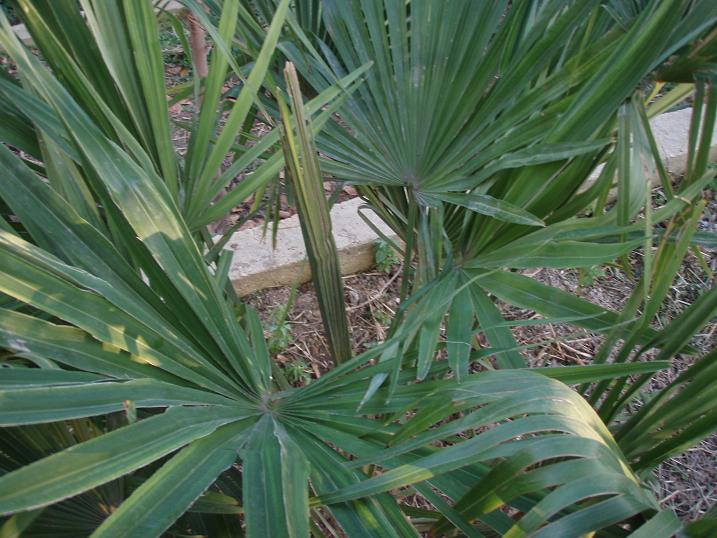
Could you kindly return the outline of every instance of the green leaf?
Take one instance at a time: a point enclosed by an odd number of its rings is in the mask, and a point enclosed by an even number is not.
[[[239,501],[233,497],[221,494],[214,491],[205,491],[192,505],[189,509],[190,512],[213,514],[239,514],[244,512],[243,507],[241,507]]]
[[[509,350],[494,357],[499,368],[520,368],[525,366],[525,360],[517,349],[518,345],[509,327],[501,326],[503,319],[498,309],[493,302],[477,284],[471,287],[473,306],[482,331],[492,346],[496,348]]]
[[[586,154],[593,153],[603,148],[609,143],[609,139],[599,139],[599,140],[571,143],[546,144],[528,148],[522,151],[503,155],[492,164],[487,166],[477,174],[469,178],[447,183],[444,188],[454,189],[466,186],[472,188],[479,185],[502,170],[526,168],[533,165],[556,162]],[[518,222],[518,224],[539,225],[545,225],[536,217],[532,216],[529,212],[522,210],[522,218],[529,217],[532,222]],[[505,200],[501,200],[504,208],[517,207]],[[514,220],[502,219],[508,222],[515,222]]]
[[[206,436],[222,425],[243,418],[241,413],[229,408],[189,408],[175,407],[164,413],[138,422],[77,445],[6,474],[0,478],[0,515],[42,507],[75,495],[126,474],[156,460],[198,438]]]
[[[654,516],[629,535],[629,538],[652,538],[656,536],[670,536],[674,535],[682,528],[682,524],[675,514],[669,510],[661,510]]]
[[[557,268],[566,267],[576,268],[581,267],[590,267],[612,261],[618,257],[627,253],[642,244],[642,240],[638,240],[621,243],[593,243],[573,241],[548,241],[533,244],[509,245],[467,261],[463,266],[467,268],[497,268],[508,267],[512,268],[553,267]]]
[[[547,367],[532,368],[531,371],[535,372],[570,385],[581,383],[588,383],[605,379],[653,373],[670,367],[671,362],[662,360],[660,361],[652,360],[648,362],[644,362],[617,364],[594,364],[583,366]]]
[[[0,528],[0,538],[20,538],[26,529],[31,526],[34,521],[42,514],[43,509],[24,512],[14,515],[6,520]]]
[[[330,441],[344,450],[362,453],[352,466],[373,463],[381,467],[381,471],[365,481],[322,494],[319,500],[330,504],[357,499],[422,482],[438,488],[450,488],[455,502],[468,492],[453,473],[480,472],[470,483],[480,497],[470,496],[454,506],[470,519],[503,506],[519,506],[524,515],[508,533],[519,535],[521,529],[548,535],[552,529],[562,529],[567,535],[594,531],[655,507],[655,502],[639,485],[635,477],[627,469],[623,456],[608,431],[588,404],[576,393],[559,383],[526,371],[501,369],[470,376],[459,385],[449,379],[396,388],[394,399],[399,400],[412,394],[410,409],[419,408],[396,433],[398,444],[387,449],[377,445],[372,451],[335,435]],[[614,505],[616,510],[597,513],[589,504],[577,506],[586,497],[605,497],[606,508]],[[440,439],[452,439],[448,446],[429,448]],[[575,476],[588,474],[594,478],[591,482]],[[457,414],[462,418],[446,422],[444,418]],[[493,426],[477,433],[477,424]],[[534,502],[520,504],[534,494]],[[413,429],[413,420],[418,420],[421,425]],[[472,436],[458,435],[469,430]],[[401,433],[411,430],[411,438]]]
[[[170,132],[169,117],[164,78],[164,66],[160,44],[158,24],[150,2],[124,2],[123,6],[126,26],[137,74],[144,94],[144,100],[151,128],[151,139],[156,145],[162,176],[173,196],[177,196],[179,189],[176,160]]]
[[[38,308],[79,326],[98,339],[143,357],[143,361],[166,370],[187,380],[226,394],[232,394],[231,384],[199,354],[183,349],[170,338],[172,333],[149,330],[145,325],[146,320],[129,315],[115,307],[100,292],[115,298],[124,305],[132,298],[118,295],[110,289],[108,283],[74,267],[68,265],[33,245],[0,230],[0,249],[4,253],[0,258],[0,273],[7,275],[0,280],[0,290]]]
[[[542,284],[531,278],[515,273],[498,271],[481,275],[477,282],[481,287],[507,302],[516,306],[536,311],[548,318],[572,318],[575,325],[591,330],[601,332],[607,331],[620,322],[618,314],[578,297],[573,294]],[[657,333],[653,330],[649,329],[640,338],[640,343],[648,343]]]
[[[181,515],[189,508],[204,490],[212,484],[218,475],[235,462],[237,458],[237,449],[248,425],[246,421],[239,421],[219,428],[214,432],[191,443],[174,456],[138,488],[119,507],[91,536],[97,538],[104,537],[151,538],[158,537]]]
[[[2,390],[61,385],[70,385],[95,383],[109,380],[108,378],[84,372],[27,368],[8,368],[3,371],[0,381],[0,387]]]
[[[337,364],[348,360],[352,354],[338,253],[333,237],[329,207],[324,195],[323,179],[312,137],[308,127],[297,75],[293,64],[287,63],[284,73],[296,123],[296,137],[289,116],[289,110],[280,94],[279,103],[282,120],[282,145],[287,165],[287,175],[297,199],[301,229],[306,248],[323,323],[332,357]]]
[[[243,461],[243,499],[248,537],[284,536],[294,538],[309,537],[309,525],[308,482],[309,466],[300,448],[292,439],[281,424],[269,415],[265,415],[251,430],[240,453]]]
[[[236,401],[204,391],[180,387],[175,385],[147,379],[138,379],[124,382],[94,382],[70,385],[29,387],[19,390],[15,388],[0,391],[0,425],[7,426],[48,422],[105,414],[122,410],[126,401],[131,401],[137,408],[146,407],[165,407],[179,405],[207,405],[232,406],[236,411],[249,409]],[[44,370],[37,370],[41,375]]]
[[[326,507],[339,523],[348,536],[368,536],[380,538],[401,538],[418,535],[415,528],[402,513],[395,499],[390,494],[383,494],[347,502],[333,504]],[[366,478],[365,474],[346,466],[347,460],[331,448],[300,430],[292,431],[311,464],[311,477],[312,485],[320,494],[348,485],[357,483]],[[331,436],[325,435],[326,440],[332,441]]]
[[[480,214],[495,218],[502,221],[531,226],[544,226],[545,224],[542,220],[523,209],[508,202],[485,195],[473,193],[431,193],[421,193],[422,197],[426,198],[430,201],[434,199],[463,207]]]
[[[468,373],[470,352],[472,348],[473,326],[473,306],[470,289],[465,289],[455,296],[451,305],[446,330],[448,360],[458,382]]]
[[[282,152],[276,152],[212,206],[203,208],[201,217],[189,219],[192,229],[212,222],[222,217],[239,204],[251,194],[260,191],[269,181],[277,176],[284,164]],[[360,77],[368,70],[371,64],[362,66],[338,81],[335,85],[325,89],[320,94],[305,105],[308,115],[315,116],[311,123],[312,134],[316,135],[343,103],[348,95],[355,90],[361,81]],[[233,179],[239,172],[251,166],[279,140],[279,129],[274,129],[234,161],[232,165],[224,171],[221,177],[215,182],[217,186],[212,192],[216,194],[221,191],[221,187]]]
[[[147,377],[165,381],[182,383],[180,379],[148,364],[144,361],[116,347],[96,340],[84,331],[73,327],[58,325],[14,311],[0,308],[0,345],[12,350],[20,355],[27,354],[53,360],[71,367],[120,379],[129,379]]]

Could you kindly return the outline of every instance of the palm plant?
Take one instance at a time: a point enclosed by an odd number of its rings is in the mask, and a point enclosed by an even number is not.
[[[44,65],[17,41],[5,19],[0,18],[0,43],[18,66],[20,83],[7,76],[0,79],[0,89],[11,98],[0,111],[13,121],[0,126],[2,140],[23,152],[0,146],[0,294],[0,346],[7,350],[0,379],[0,514],[8,516],[0,532],[42,536],[48,519],[60,513],[77,523],[91,507],[92,521],[62,528],[78,535],[138,537],[205,533],[210,536],[390,536],[445,535],[488,536],[671,535],[681,523],[644,488],[640,473],[714,429],[714,353],[705,356],[664,392],[631,416],[624,414],[641,384],[687,346],[690,336],[714,315],[717,292],[706,294],[673,325],[660,333],[649,327],[649,317],[633,320],[639,307],[654,313],[691,238],[700,207],[693,203],[705,182],[704,143],[695,143],[688,182],[660,209],[630,226],[613,216],[557,223],[530,235],[515,234],[507,245],[523,254],[508,258],[501,242],[469,259],[449,240],[427,251],[423,235],[405,234],[407,259],[417,243],[420,273],[390,340],[342,363],[306,387],[290,388],[275,374],[256,312],[227,295],[226,261],[215,264],[197,230],[220,215],[230,201],[209,205],[217,184],[214,152],[228,152],[238,132],[236,117],[213,141],[214,121],[205,120],[208,147],[197,146],[207,165],[169,159],[156,122],[150,135],[120,119],[127,102],[110,109],[103,93],[60,73],[79,73],[74,63]],[[652,246],[652,222],[671,222],[640,288],[623,314],[610,312],[498,268],[517,264],[582,265],[622,255],[636,244]],[[523,366],[518,349],[486,292],[532,305],[552,319],[565,319],[607,333],[604,351],[593,366],[492,370],[484,359],[498,356],[501,366]],[[333,109],[318,110],[360,76],[354,72],[305,106],[290,82],[293,121],[284,106],[283,130],[295,180],[320,182],[309,134],[328,119]],[[441,203],[428,209],[399,186],[410,221],[429,238],[443,237],[441,216],[464,206],[443,200],[459,190],[423,192]],[[619,182],[632,186],[626,141],[645,131],[639,103],[625,104],[618,130]],[[144,15],[131,50],[138,50],[155,23],[149,4],[82,2],[91,24],[112,28],[104,12],[111,5]],[[267,34],[267,46],[248,80],[241,106],[248,108],[261,80],[289,2],[283,1]],[[467,197],[503,219],[536,219],[488,192]],[[578,162],[599,149],[596,140],[570,146],[550,141],[550,155]],[[517,3],[521,22],[563,21],[561,10],[550,12]],[[673,9],[651,6],[638,19],[655,36],[654,26]],[[278,135],[241,154],[229,170],[269,149]],[[518,48],[532,26],[513,23],[515,34],[506,43]],[[427,33],[438,18],[420,18],[422,2],[410,2],[412,21],[424,21]],[[643,44],[631,31],[604,30],[606,47],[626,34]],[[211,63],[203,105],[213,119]],[[420,253],[447,253],[463,263],[460,268]],[[632,218],[637,190],[616,206]],[[484,333],[493,348],[472,350],[475,334]],[[436,337],[445,311],[449,312],[446,343]],[[608,360],[619,341],[627,348],[623,360]],[[643,350],[660,348],[659,360],[641,361]],[[695,121],[695,141],[706,140],[708,128]],[[222,17],[227,38],[233,35],[233,13]],[[695,13],[709,22],[707,4],[694,3]],[[60,59],[76,61],[69,49],[58,47]],[[434,360],[434,350],[446,348],[448,361]],[[389,196],[376,187],[375,198],[388,204]],[[267,166],[281,167],[281,157],[269,157]],[[578,385],[599,411],[569,385]],[[600,11],[592,25],[608,25]],[[674,44],[648,54],[665,55]]]
[[[306,49],[289,54],[308,83],[319,91],[337,77],[371,60],[375,63],[363,85],[349,99],[338,122],[328,123],[317,140],[325,170],[336,178],[356,183],[362,196],[403,241],[404,268],[402,298],[420,290],[422,329],[396,319],[393,330],[403,332],[408,350],[415,339],[419,348],[420,380],[435,350],[442,319],[448,314],[448,340],[463,340],[475,323],[490,327],[499,315],[490,297],[497,295],[495,281],[513,277],[498,270],[537,267],[592,267],[626,254],[640,244],[633,232],[645,229],[645,221],[633,222],[647,202],[648,169],[658,174],[670,201],[647,226],[672,218],[684,206],[678,200],[695,201],[712,176],[706,167],[715,117],[711,90],[717,10],[713,2],[467,2],[440,3],[428,1],[335,2],[328,0],[322,4],[328,42],[319,45],[319,56]],[[692,168],[676,199],[647,120],[685,97],[697,87],[695,118],[691,136]],[[465,374],[469,348],[448,346],[457,376]],[[516,347],[509,330],[489,330],[488,339],[495,347]],[[609,330],[615,316],[605,316],[576,322],[592,330]],[[497,367],[526,366],[519,353],[509,352],[495,358]],[[664,79],[685,82],[687,64],[692,69],[689,81],[661,94]],[[597,312],[594,306],[578,301],[580,313]],[[614,188],[618,190],[617,203],[604,210]],[[527,301],[521,306],[541,311],[541,301]],[[525,296],[538,285],[522,278]],[[702,36],[698,47],[688,45],[696,36]],[[446,293],[454,295],[454,301],[441,300]]]
[[[210,57],[210,69],[205,79],[195,78],[188,88],[197,102],[191,123],[177,126],[187,131],[188,147],[183,160],[174,152],[172,127],[168,111],[158,25],[150,3],[83,1],[79,5],[72,0],[52,1],[17,0],[18,9],[44,59],[79,107],[89,115],[104,135],[134,156],[134,160],[159,176],[180,208],[192,232],[201,233],[205,227],[223,217],[251,194],[260,190],[278,174],[282,166],[282,154],[274,150],[279,132],[272,132],[252,146],[236,144],[239,134],[245,135],[255,116],[254,109],[287,13],[288,1],[280,2],[272,25],[266,29],[252,59],[250,72],[238,64],[231,50],[241,6],[238,0],[225,2],[217,28],[211,27],[215,45]],[[101,226],[89,192],[93,188],[70,161],[56,162],[68,148],[68,141],[43,103],[6,76],[0,76],[0,93],[4,99],[1,131],[5,139],[33,159],[54,167],[69,168],[65,174],[49,174],[75,205],[89,222]],[[329,116],[340,92],[338,84],[308,105],[311,115],[323,114],[315,123],[318,128]],[[221,116],[223,86],[230,75],[240,79],[241,90],[227,115]],[[239,186],[220,199],[216,199],[237,175],[251,171]],[[50,121],[50,135],[34,131],[32,124]],[[359,75],[359,70],[340,84],[347,91]],[[224,234],[221,246],[250,215]],[[228,153],[232,156],[230,166],[223,165]],[[212,250],[213,256],[222,251],[220,247]],[[10,53],[11,43],[2,43]],[[325,108],[333,100],[332,108]]]

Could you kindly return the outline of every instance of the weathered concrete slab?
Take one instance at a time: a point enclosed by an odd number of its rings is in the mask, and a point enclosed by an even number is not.
[[[277,250],[272,250],[270,232],[263,238],[261,227],[236,232],[225,248],[235,251],[230,271],[230,278],[238,294],[245,295],[261,289],[292,284],[297,281],[306,282],[311,278],[298,216],[296,215],[280,221],[277,239]],[[363,203],[360,199],[356,198],[333,206],[331,212],[334,239],[339,252],[342,274],[349,274],[366,269],[372,265],[374,260],[374,243],[378,237],[359,215],[359,208]],[[383,233],[390,237],[394,235],[390,228],[370,210],[361,210]]]
[[[687,155],[687,146],[692,108],[687,108],[663,114],[653,119],[651,125],[659,150],[668,172],[675,174],[681,174],[685,170]],[[710,158],[717,158],[717,128],[712,135]]]
[[[12,27],[14,32],[21,41],[26,45],[32,45],[33,41],[31,36],[24,24],[19,24]]]

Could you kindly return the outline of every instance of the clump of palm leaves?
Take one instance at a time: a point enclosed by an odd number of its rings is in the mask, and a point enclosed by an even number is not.
[[[36,536],[145,536],[201,534],[209,536],[488,536],[673,535],[682,525],[642,484],[643,473],[717,429],[714,350],[638,409],[635,400],[652,376],[679,353],[694,353],[689,339],[717,312],[717,289],[704,294],[668,327],[659,332],[650,326],[694,237],[702,188],[714,177],[707,164],[717,100],[712,84],[717,9],[709,1],[431,2],[427,0],[312,3],[306,18],[283,2],[260,2],[249,12],[237,0],[206,3],[218,19],[202,18],[214,42],[208,77],[192,84],[199,105],[185,159],[172,149],[155,14],[149,1],[18,1],[44,61],[24,49],[0,14],[0,43],[18,67],[18,77],[0,75],[0,201],[0,393],[0,514],[7,517],[0,532]],[[291,387],[273,363],[258,315],[229,292],[227,258],[205,227],[277,175],[286,159],[336,367],[305,386]],[[403,299],[388,340],[352,358],[336,263],[319,168],[362,185],[360,193],[403,238]],[[506,322],[499,314],[494,298],[604,334],[604,343],[589,366],[528,369],[509,328],[533,321]],[[639,248],[644,249],[644,271],[623,312],[612,312],[511,270],[532,267],[591,267]],[[656,151],[647,119],[693,89],[697,89],[686,179],[673,190]],[[282,125],[251,147],[237,147],[236,139],[256,112]],[[243,79],[242,91],[223,125],[218,128],[221,88],[230,71]],[[645,161],[661,176],[668,198],[661,208],[650,208]],[[654,101],[649,77],[655,72],[684,84]],[[288,66],[286,83],[270,61],[275,48],[296,61],[302,80]],[[249,75],[228,52],[234,41],[256,56]],[[238,188],[216,201],[225,184],[261,158],[259,166]],[[708,536],[712,519],[689,527]],[[599,163],[605,167],[592,185],[587,180]],[[270,108],[262,83],[280,104]],[[316,97],[304,105],[301,88]],[[328,159],[319,164],[314,143]],[[617,202],[606,210],[614,186]]]

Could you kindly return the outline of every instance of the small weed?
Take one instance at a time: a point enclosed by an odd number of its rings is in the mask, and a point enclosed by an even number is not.
[[[400,261],[391,245],[387,242],[381,239],[380,239],[375,242],[375,265],[378,270],[385,273],[390,273],[394,265],[400,264]]]
[[[281,351],[289,347],[293,341],[291,326],[288,321],[288,315],[293,307],[298,288],[298,283],[295,283],[291,290],[286,304],[278,307],[271,313],[271,322],[268,327],[269,336],[268,343],[269,351],[271,355],[275,355]]]
[[[380,308],[376,308],[372,313],[374,319],[381,325],[385,327],[391,325],[392,318],[386,311]]]
[[[580,270],[578,278],[578,283],[580,287],[588,287],[593,285],[596,278],[605,277],[605,271],[603,267],[599,266],[593,266]]]
[[[172,27],[168,26],[160,30],[160,42],[167,74],[174,83],[180,83],[189,80],[189,76],[192,66],[188,55],[183,48],[181,41]]]
[[[302,385],[307,383],[311,380],[310,371],[305,361],[301,359],[297,359],[287,363],[284,367],[284,371],[288,382],[293,385],[301,384]]]
[[[270,354],[274,355],[287,348],[293,341],[293,336],[291,332],[291,327],[286,317],[285,308],[282,307],[275,310],[272,315],[272,321],[268,328],[269,336],[268,345]]]
[[[660,206],[664,205],[667,201],[667,197],[666,197],[664,192],[660,189],[656,189],[655,191],[654,189],[652,196],[654,205]]]

